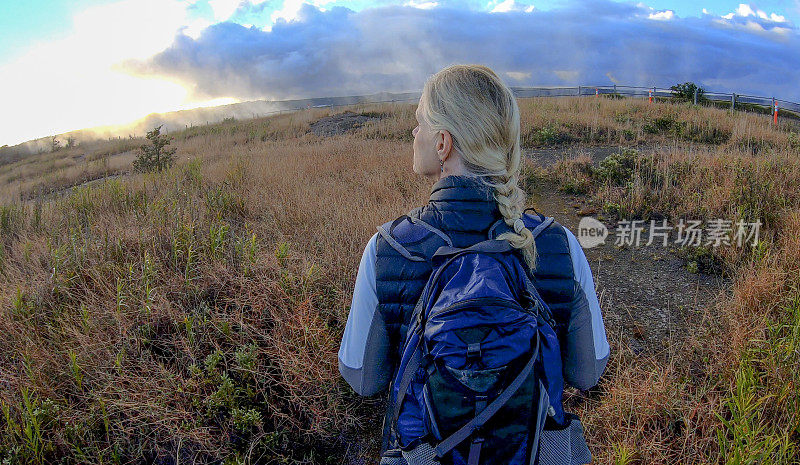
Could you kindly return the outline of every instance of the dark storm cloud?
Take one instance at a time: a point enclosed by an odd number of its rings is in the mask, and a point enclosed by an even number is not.
[[[211,26],[197,39],[179,35],[171,47],[146,62],[128,63],[128,69],[139,74],[151,74],[177,78],[191,88],[197,97],[273,98],[280,99],[421,89],[426,77],[450,63],[483,63],[504,74],[510,85],[573,85],[612,84],[610,78],[627,85],[666,86],[685,81],[696,81],[713,90],[775,96],[800,101],[800,33],[791,23],[776,23],[751,16],[727,20],[707,15],[701,18],[674,18],[665,22],[647,18],[655,11],[645,6],[599,0],[575,3],[558,10],[493,14],[444,6],[429,10],[386,5],[357,12],[339,7],[324,12],[305,4],[298,21],[278,23],[268,32],[227,22]]]

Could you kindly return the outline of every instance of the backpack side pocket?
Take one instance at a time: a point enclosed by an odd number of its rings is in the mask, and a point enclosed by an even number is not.
[[[585,440],[582,424],[576,415],[567,412],[567,420],[566,425],[551,429],[547,424],[541,434],[539,449],[539,465],[574,465],[591,463],[591,454]]]
[[[391,449],[393,450],[388,450],[382,455],[380,460],[379,465],[408,465],[405,458],[402,455],[400,449]]]

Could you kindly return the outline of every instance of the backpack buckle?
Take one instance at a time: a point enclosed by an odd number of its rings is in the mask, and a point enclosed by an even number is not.
[[[466,355],[467,362],[472,362],[479,361],[482,353],[481,348],[481,344],[478,342],[468,344],[467,349],[467,357]]]
[[[416,332],[421,336],[424,332],[423,321],[423,317],[422,312],[418,312],[416,316],[416,321],[417,325],[416,328]]]

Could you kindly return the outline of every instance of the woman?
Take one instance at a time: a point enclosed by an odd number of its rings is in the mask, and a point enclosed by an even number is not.
[[[564,379],[573,386],[584,390],[595,386],[603,371],[610,352],[588,262],[576,238],[569,230],[555,222],[534,238],[528,226],[533,217],[524,214],[525,194],[518,185],[521,161],[519,108],[511,91],[488,67],[476,65],[454,65],[439,71],[426,82],[416,113],[418,124],[413,131],[413,171],[436,180],[428,204],[411,211],[408,215],[444,233],[455,247],[468,247],[500,231],[495,238],[507,240],[519,252],[530,269],[537,288],[552,310],[563,354]],[[338,356],[341,374],[357,393],[367,396],[383,391],[395,373],[410,314],[431,272],[430,258],[435,250],[420,244],[416,251],[404,252],[385,228],[369,240],[359,266],[351,308]],[[396,447],[395,438],[389,436],[385,428],[384,449]],[[401,226],[396,220],[391,227]]]

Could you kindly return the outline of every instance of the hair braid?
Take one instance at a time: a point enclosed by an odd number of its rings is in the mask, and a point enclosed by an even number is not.
[[[494,197],[505,223],[512,229],[498,236],[498,239],[505,239],[515,248],[520,250],[530,269],[534,270],[536,266],[537,252],[532,232],[528,228],[523,226],[518,233],[515,225],[517,220],[521,220],[526,196],[524,192],[518,185],[518,173],[506,177],[506,182],[488,183],[494,190]]]

